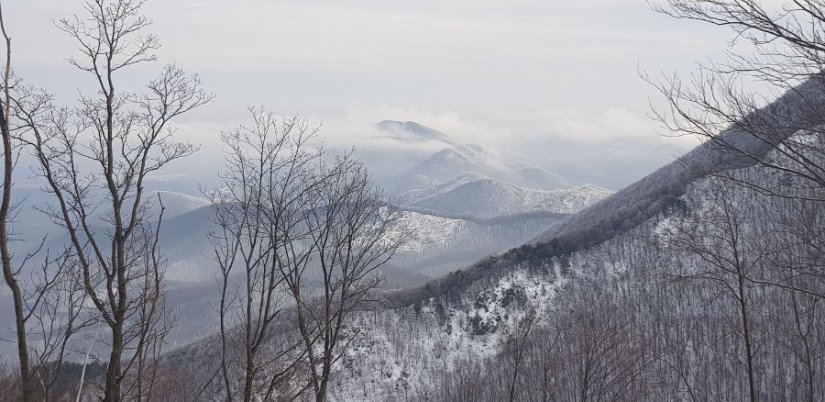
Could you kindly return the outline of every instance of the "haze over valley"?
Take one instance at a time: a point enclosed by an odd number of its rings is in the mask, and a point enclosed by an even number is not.
[[[502,1],[338,2],[331,1],[113,0],[0,2],[2,191],[0,199],[0,401],[711,401],[817,401],[825,398],[825,46],[825,2],[817,0]]]

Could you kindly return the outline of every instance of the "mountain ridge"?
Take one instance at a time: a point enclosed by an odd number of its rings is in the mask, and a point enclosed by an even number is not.
[[[825,123],[825,87],[822,74],[808,79],[787,92],[774,101],[746,117],[750,121],[772,121],[777,129],[771,143],[755,140],[741,127],[746,124],[734,125],[722,131],[715,141],[705,142],[681,157],[619,191],[568,217],[525,244],[498,255],[488,257],[464,269],[456,271],[446,277],[434,280],[421,287],[397,291],[387,297],[386,308],[395,308],[411,304],[415,301],[457,292],[477,281],[499,278],[518,262],[535,258],[550,258],[562,256],[597,245],[617,235],[628,231],[657,214],[676,206],[690,183],[720,172],[757,165],[775,146],[796,133]]]

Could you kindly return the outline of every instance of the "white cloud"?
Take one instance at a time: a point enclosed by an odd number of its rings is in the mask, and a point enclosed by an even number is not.
[[[385,105],[383,106],[360,106],[349,108],[343,117],[324,119],[322,137],[326,142],[337,145],[361,145],[372,142],[379,134],[374,126],[377,122],[385,120],[408,121],[413,121],[446,134],[454,141],[458,143],[479,143],[483,144],[495,141],[497,137],[501,135],[492,128],[463,117],[457,113],[449,111],[434,111]],[[432,144],[424,144],[424,146],[435,146]]]
[[[161,62],[177,62],[188,71],[201,72],[207,87],[218,95],[217,102],[193,113],[181,127],[180,134],[204,144],[203,159],[211,149],[218,149],[218,132],[245,121],[247,105],[262,105],[281,114],[299,113],[323,125],[322,138],[335,147],[363,146],[376,136],[372,124],[387,119],[416,121],[452,136],[456,142],[482,144],[498,149],[512,149],[538,139],[583,144],[602,144],[619,140],[642,143],[683,141],[657,137],[654,123],[647,118],[649,87],[637,77],[637,67],[650,71],[690,70],[693,61],[719,54],[726,45],[727,32],[654,14],[643,0],[450,0],[379,0],[281,0],[150,0],[146,9],[164,46],[160,51]],[[78,2],[41,0],[9,2],[4,9],[15,44],[14,60],[19,74],[57,92],[59,101],[71,102],[79,77],[63,60],[75,50],[70,40],[56,30],[50,21],[82,10]],[[383,141],[374,145],[386,147],[433,147],[438,145]],[[133,80],[122,87],[134,87],[141,81]],[[119,78],[129,82],[131,76],[123,73]]]
[[[549,135],[576,141],[591,142],[620,139],[650,139],[655,133],[656,124],[647,116],[632,112],[622,107],[610,107],[602,110],[588,111],[571,108],[544,110],[540,112],[539,117],[546,125],[545,132]]]
[[[665,143],[688,147],[696,144],[696,140],[688,137],[665,137],[659,134],[659,124],[644,113],[638,113],[622,107],[614,106],[595,111],[587,111],[575,108],[545,109],[500,114],[492,118],[483,114],[465,115],[450,111],[425,110],[395,106],[362,106],[350,108],[344,116],[324,119],[320,115],[312,119],[324,121],[321,138],[326,142],[337,147],[364,146],[411,147],[415,144],[393,142],[375,143],[375,138],[380,135],[374,127],[375,123],[384,120],[413,121],[442,132],[458,143],[478,144],[494,148],[517,148],[525,143],[538,139],[549,141],[596,145],[620,141],[658,144]],[[439,146],[437,144],[428,143],[417,145],[422,148]]]

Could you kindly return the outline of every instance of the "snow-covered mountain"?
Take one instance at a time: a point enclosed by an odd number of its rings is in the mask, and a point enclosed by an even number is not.
[[[455,214],[439,214],[422,210],[403,210],[390,231],[391,235],[403,236],[403,245],[393,260],[393,268],[385,273],[389,287],[414,286],[464,267],[485,256],[501,252],[525,242],[563,219],[567,215],[541,212],[503,215],[495,214],[486,219]],[[196,282],[209,279],[216,274],[217,269],[211,259],[212,251],[207,235],[214,227],[211,206],[204,206],[164,220],[161,236],[161,250],[168,261],[167,278],[180,282]]]
[[[490,217],[537,210],[572,214],[611,193],[604,189],[592,186],[574,184],[559,175],[534,165],[524,165],[511,162],[519,158],[505,156],[481,146],[470,144],[457,145],[444,134],[412,122],[400,122],[384,121],[378,125],[395,133],[406,133],[404,138],[413,138],[438,141],[446,146],[387,182],[388,188],[403,205],[432,212],[480,217]]]
[[[468,215],[480,217],[490,217],[530,211],[547,211],[563,213],[572,213],[593,203],[610,194],[607,190],[591,186],[575,187],[550,191],[539,190],[512,184],[473,173],[467,173],[452,180],[429,187],[409,191],[399,196],[403,203],[423,210],[437,211],[443,213]]]
[[[390,236],[403,237],[403,242],[394,259],[394,264],[407,271],[421,274],[429,278],[437,278],[468,265],[488,255],[501,253],[512,247],[523,243],[535,233],[539,233],[563,219],[567,215],[542,212],[526,213],[500,216],[490,219],[482,219],[457,215],[452,216],[438,215],[405,209],[390,231]]]
[[[677,198],[681,206],[648,201],[657,212],[620,231],[609,231],[609,238],[590,243],[568,244],[563,237],[521,247],[418,289],[386,295],[387,300],[398,301],[394,308],[359,315],[352,331],[371,329],[345,357],[332,391],[336,399],[378,401],[398,395],[446,402],[461,396],[474,400],[506,400],[509,385],[503,378],[513,373],[514,343],[528,321],[531,325],[520,380],[514,387],[523,400],[532,400],[529,396],[551,395],[547,400],[566,400],[570,392],[601,393],[608,400],[632,401],[681,400],[688,393],[697,400],[746,399],[744,368],[735,365],[742,355],[740,334],[730,329],[740,325],[729,319],[739,311],[719,297],[720,292],[707,270],[707,262],[692,254],[673,251],[684,229],[715,215],[749,219],[745,230],[735,233],[739,251],[765,243],[752,219],[773,215],[790,205],[806,205],[804,200],[783,200],[703,174],[686,184]],[[804,339],[766,335],[768,331],[795,325],[791,314],[781,315],[787,290],[767,289],[752,284],[747,288],[753,314],[750,318],[760,331],[760,353],[754,363],[759,373],[760,395],[772,400],[794,399],[802,389],[798,369],[807,365],[805,358],[789,355],[788,350],[805,350]],[[722,168],[727,177],[787,184],[788,179],[760,166],[748,166],[740,160],[735,167]],[[712,280],[682,279],[689,282],[674,283],[673,278],[696,270]],[[596,386],[579,376],[584,365],[594,366]],[[822,311],[802,309],[812,321],[825,319]],[[719,205],[713,187],[735,203]],[[769,217],[762,223],[774,229],[777,221]],[[689,373],[678,381],[655,381]],[[825,337],[821,332],[814,336],[820,343]],[[596,347],[600,356],[586,355]],[[612,207],[608,203],[597,205],[593,209]],[[400,341],[399,334],[416,334]]]
[[[770,265],[766,245],[794,259],[806,257],[821,269],[822,201],[777,197],[713,177],[717,174],[822,196],[822,187],[806,188],[800,182],[758,164],[766,158],[783,167],[788,162],[770,152],[773,145],[753,141],[737,126],[723,133],[722,139],[747,152],[748,158],[708,143],[633,185],[565,219],[533,241],[416,288],[385,292],[374,306],[357,313],[346,331],[360,335],[333,370],[330,399],[369,401],[398,400],[587,400],[647,401],[670,400],[745,400],[754,388],[764,400],[800,400],[806,384],[822,383],[822,360],[811,365],[804,350],[823,351],[823,309],[813,309],[822,296],[806,294],[806,289],[780,288],[739,280],[740,293],[728,282],[736,270],[709,272],[706,260],[690,253],[709,247],[735,247],[733,255],[751,275],[773,275],[780,266]],[[211,374],[203,363],[214,357],[215,338],[173,352],[169,357],[198,376]],[[812,111],[804,85],[761,111],[771,120],[786,123],[789,111]],[[462,225],[458,222],[409,216],[410,224],[428,228],[417,241],[425,249]],[[759,351],[748,356],[737,317],[748,307]],[[816,240],[814,245],[787,238],[776,230],[783,220],[801,223],[801,239]],[[825,104],[822,88],[817,88],[816,118],[793,120],[821,123]],[[777,142],[807,127],[795,122],[777,133]],[[756,375],[750,392],[743,356],[752,359]],[[693,236],[692,250],[677,252],[680,234]],[[822,143],[807,159],[823,165]],[[740,225],[732,243],[724,242],[730,224]],[[701,234],[716,230],[723,237],[703,241]],[[468,175],[458,186],[486,179]],[[736,305],[737,297],[719,297],[731,292],[749,302]],[[729,265],[729,254],[719,251],[718,260]],[[440,192],[418,191],[419,196],[436,197]],[[757,273],[759,264],[772,269]],[[820,129],[810,137],[822,139]],[[805,366],[818,368],[803,374]],[[698,272],[694,280],[684,275]],[[728,219],[709,220],[712,215]]]
[[[518,177],[512,172],[492,154],[487,152],[481,147],[464,145],[457,147],[453,147],[442,149],[395,178],[393,190],[398,193],[419,189],[419,183],[443,183],[464,175],[473,174],[513,182],[518,181]]]
[[[556,190],[574,186],[562,177],[546,170],[535,166],[524,167],[510,164],[507,158],[481,146],[466,144],[442,149],[395,178],[396,191],[401,192],[419,188],[418,183],[435,182],[442,183],[469,174],[474,174],[502,181],[506,183],[542,190]],[[421,180],[422,177],[430,180]]]

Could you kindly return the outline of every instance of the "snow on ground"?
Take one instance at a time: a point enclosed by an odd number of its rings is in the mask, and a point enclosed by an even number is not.
[[[560,213],[572,213],[582,209],[611,194],[607,189],[591,186],[585,186],[545,191],[512,184],[495,179],[470,175],[464,175],[451,182],[426,189],[413,190],[402,196],[405,204],[418,208],[452,214],[460,214],[486,218],[523,212],[539,210]]]
[[[431,299],[420,305],[400,310],[359,312],[348,331],[360,333],[336,367],[331,386],[331,400],[366,401],[405,400],[435,383],[443,373],[455,370],[458,362],[470,356],[480,359],[493,356],[501,350],[504,334],[519,322],[530,307],[536,308],[538,317],[544,316],[543,312],[553,306],[554,297],[564,282],[560,280],[552,281],[550,276],[534,275],[520,269],[500,279],[495,286],[474,294],[465,294],[456,307],[437,299]]]
[[[415,212],[403,211],[400,216],[388,233],[388,238],[394,241],[401,237],[403,241],[399,251],[414,252],[418,252],[437,247],[439,248],[446,244],[462,230],[466,226],[467,222],[463,220],[439,217]]]

